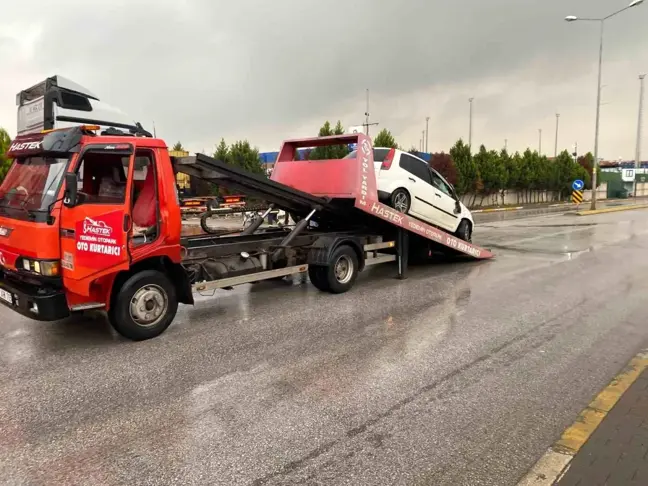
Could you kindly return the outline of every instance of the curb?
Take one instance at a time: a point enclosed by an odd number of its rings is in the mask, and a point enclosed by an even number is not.
[[[644,350],[636,355],[628,364],[590,403],[579,415],[576,420],[535,464],[518,484],[518,486],[550,486],[556,484],[568,469],[571,461],[622,396],[648,366],[648,350]]]
[[[594,210],[589,210],[579,211],[574,214],[579,216],[583,216],[601,214],[607,213],[624,211],[640,209],[648,208],[648,204],[644,204],[642,205],[630,205],[614,207],[600,209]]]
[[[471,211],[471,213],[486,213],[493,212],[508,211],[512,211],[524,209],[524,208],[525,207],[521,206],[519,207],[499,208],[495,208]]]

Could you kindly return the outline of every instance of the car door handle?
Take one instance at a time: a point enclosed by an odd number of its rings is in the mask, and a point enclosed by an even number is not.
[[[409,180],[413,182],[415,182],[417,181],[413,178],[409,177]]]
[[[439,193],[435,193],[435,196],[441,198],[441,195]]]

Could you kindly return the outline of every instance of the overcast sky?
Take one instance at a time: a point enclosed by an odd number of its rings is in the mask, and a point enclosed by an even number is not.
[[[222,136],[229,141],[245,137],[263,151],[277,150],[283,139],[316,134],[323,121],[340,119],[346,127],[364,122],[365,89],[369,87],[371,120],[392,131],[400,145],[417,147],[428,115],[430,151],[446,150],[460,137],[468,138],[468,97],[474,97],[473,143],[500,149],[507,138],[509,149],[538,148],[538,128],[542,129],[542,151],[553,156],[556,113],[560,113],[559,148],[570,148],[578,141],[579,152],[593,149],[599,25],[586,22],[566,23],[565,15],[603,16],[628,4],[630,0],[265,0],[113,0],[109,2],[29,0],[4,3],[0,20],[0,124],[15,134],[15,93],[55,74],[72,79],[150,128],[154,120],[158,134],[171,144],[179,140],[191,151],[211,150]],[[648,71],[648,2],[606,21],[601,122],[600,157],[634,159],[639,92],[638,74]],[[648,119],[643,129],[643,160],[648,159]]]

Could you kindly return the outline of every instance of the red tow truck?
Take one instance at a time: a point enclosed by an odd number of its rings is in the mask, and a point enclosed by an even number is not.
[[[459,239],[378,202],[370,141],[363,133],[284,142],[271,179],[246,172],[202,154],[180,158],[170,158],[166,143],[136,129],[120,134],[118,130],[97,133],[100,127],[86,125],[17,137],[7,154],[14,161],[0,188],[0,303],[34,320],[53,321],[90,309],[105,310],[114,329],[128,339],[141,340],[158,336],[173,322],[179,304],[193,304],[193,293],[307,272],[312,283],[323,292],[340,293],[350,290],[363,267],[397,260],[399,276],[405,278],[409,252],[426,255],[439,250],[478,259],[492,258],[490,251]],[[276,207],[290,213],[297,222],[293,227],[262,229],[262,217],[240,233],[181,237],[181,211],[175,180],[178,171],[270,203],[266,214]],[[297,148],[358,143],[358,159],[311,161],[294,160]]]

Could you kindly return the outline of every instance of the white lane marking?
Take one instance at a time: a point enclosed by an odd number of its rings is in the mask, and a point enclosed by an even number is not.
[[[532,468],[523,479],[519,482],[517,486],[552,486],[566,470],[573,456],[556,452],[551,449],[549,449]]]

